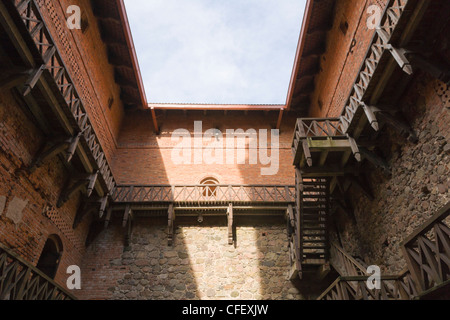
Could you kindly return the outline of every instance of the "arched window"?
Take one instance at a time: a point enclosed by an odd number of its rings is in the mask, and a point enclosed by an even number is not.
[[[202,193],[204,197],[210,198],[211,197],[215,197],[217,194],[217,186],[219,183],[217,179],[210,177],[203,179],[200,184],[205,186],[202,189]]]
[[[54,279],[57,271],[62,254],[63,249],[61,239],[56,235],[50,235],[45,244],[37,265],[37,268],[50,278]]]

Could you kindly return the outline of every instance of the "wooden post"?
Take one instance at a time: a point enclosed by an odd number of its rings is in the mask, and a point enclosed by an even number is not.
[[[232,203],[230,203],[227,211],[228,225],[228,243],[229,245],[233,245],[234,241],[233,230],[233,207]]]
[[[307,163],[310,168],[313,165],[312,158],[309,146],[308,141],[309,140],[305,139],[303,141],[302,139],[302,144],[304,153],[306,160]]]
[[[174,233],[174,227],[175,215],[173,203],[169,205],[168,214],[168,245],[171,246],[173,245]]]
[[[349,136],[348,137],[350,143],[351,149],[355,158],[358,162],[361,162],[361,156],[359,148],[354,138],[353,138]]]

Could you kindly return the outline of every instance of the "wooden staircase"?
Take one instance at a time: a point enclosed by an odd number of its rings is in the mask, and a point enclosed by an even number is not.
[[[320,178],[316,179],[302,179],[303,191],[300,195],[300,218],[302,261],[302,265],[322,265],[327,263],[328,259],[328,233],[327,226],[329,211],[329,184],[327,179]]]

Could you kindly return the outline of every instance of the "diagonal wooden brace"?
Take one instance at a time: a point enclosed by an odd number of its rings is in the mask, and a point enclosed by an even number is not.
[[[88,188],[86,194],[88,198],[91,195],[95,184],[97,180],[98,172],[97,172],[93,174],[87,174],[81,175],[77,178],[72,178],[69,183],[67,187],[62,191],[57,203],[57,207],[60,208],[78,191],[79,191],[84,187]]]
[[[72,138],[61,140],[56,140],[47,142],[43,148],[39,152],[27,170],[30,174],[35,172],[37,168],[41,167],[44,162],[54,157],[63,152],[66,152],[66,161],[70,162],[74,154],[80,139],[82,133],[80,133]]]

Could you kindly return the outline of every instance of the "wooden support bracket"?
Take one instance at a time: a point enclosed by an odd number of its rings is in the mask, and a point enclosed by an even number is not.
[[[110,206],[107,210],[107,214],[105,218],[104,225],[104,229],[106,229],[109,225],[110,220],[111,220],[112,213],[113,209],[112,211],[112,206]]]
[[[87,198],[83,199],[75,217],[73,224],[73,229],[76,229],[81,222],[84,217],[88,214],[92,212],[94,213],[98,213],[98,219],[101,219],[103,217],[104,213],[108,200],[108,196],[103,197],[95,199],[91,199]]]
[[[303,141],[302,139],[302,144],[305,158],[308,165],[310,168],[313,165],[312,158],[309,146],[308,141],[309,140],[305,139]]]
[[[409,60],[406,56],[407,52],[408,53],[405,49],[401,48],[397,48],[393,47],[390,43],[386,47],[391,53],[396,62],[397,62],[402,70],[409,75],[413,75],[413,68],[410,61]]]
[[[93,188],[97,179],[98,173],[98,172],[92,174],[83,174],[76,178],[71,178],[66,188],[62,191],[57,203],[57,207],[60,208],[71,198],[71,196],[84,187],[87,187],[87,191],[86,194],[88,198],[92,194]]]
[[[361,154],[358,146],[354,138],[353,138],[348,135],[347,135],[350,145],[352,152],[355,158],[358,162],[361,162]]]
[[[357,177],[353,175],[346,175],[345,178],[349,179],[355,187],[362,191],[362,192],[368,199],[372,201],[374,200],[374,196],[372,191],[370,187],[369,186],[367,181],[364,181],[364,183]]]
[[[33,69],[22,67],[2,67],[0,70],[0,88],[10,89],[19,85],[23,84],[29,78],[33,71]]]
[[[365,148],[361,147],[359,148],[361,153],[361,154],[365,156],[365,158],[376,166],[382,169],[385,175],[390,176],[391,174],[391,170],[389,165],[386,160],[382,158]]]
[[[174,230],[175,214],[173,203],[169,205],[168,214],[168,245],[171,246],[173,245],[174,235]]]
[[[60,140],[62,139],[48,141],[44,146],[38,153],[27,170],[30,174],[35,172],[37,168],[41,167],[44,162],[54,157],[63,152],[66,152],[66,159],[69,163],[73,156],[79,142],[81,136],[81,132],[75,136],[76,137]]]
[[[233,206],[230,202],[228,209],[227,210],[228,228],[228,243],[229,245],[233,245],[234,241],[233,228]]]
[[[364,103],[362,103],[362,106],[365,113],[370,124],[375,131],[379,131],[379,124],[377,119],[375,113],[379,111],[379,109],[375,107],[371,106],[368,106]]]
[[[287,216],[287,230],[288,238],[289,240],[294,232],[295,224],[295,220],[293,208],[291,204],[288,205],[287,213],[286,218]]]
[[[379,110],[378,108],[377,115],[378,117],[393,128],[402,134],[406,132],[409,136],[408,135],[408,140],[413,143],[417,143],[418,139],[417,135],[414,130],[413,130],[409,124],[399,118],[394,116],[388,112],[387,111]]]
[[[34,70],[33,70],[25,84],[23,92],[22,91],[23,96],[25,96],[29,94],[35,86],[42,74],[45,69],[45,65],[41,65],[40,67]]]

